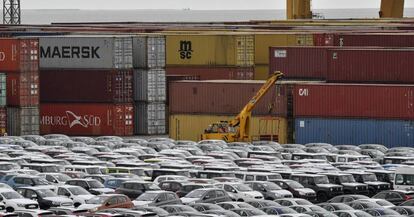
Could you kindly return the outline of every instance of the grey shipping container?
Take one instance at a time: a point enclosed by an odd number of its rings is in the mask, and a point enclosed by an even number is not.
[[[161,102],[149,103],[143,102],[139,102],[135,104],[135,134],[142,135],[159,135],[166,134],[166,110],[165,103]]]
[[[98,36],[85,37],[85,36],[61,36],[57,37],[43,37],[39,39],[40,45],[40,68],[46,69],[50,68],[55,69],[63,68],[68,69],[129,69],[133,67],[132,60],[132,37],[120,37]]]
[[[133,37],[133,64],[134,68],[165,68],[166,56],[165,46],[166,46],[165,40],[165,36],[143,36],[139,37]]]
[[[149,70],[141,69],[134,70],[134,101],[157,102],[166,102],[166,73],[164,69],[147,69]]]
[[[6,106],[7,91],[6,86],[6,81],[7,83],[6,76],[8,76],[4,73],[0,73],[0,107]]]
[[[33,135],[39,135],[39,107],[7,107],[7,131],[8,135],[12,136]]]

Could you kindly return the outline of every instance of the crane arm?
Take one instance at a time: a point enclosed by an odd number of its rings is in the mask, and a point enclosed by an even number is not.
[[[379,14],[380,18],[401,18],[403,17],[404,7],[404,0],[382,0],[381,2],[381,6]]]
[[[250,115],[252,111],[257,104],[261,99],[269,90],[276,82],[278,80],[282,77],[283,77],[283,73],[279,72],[275,72],[266,82],[256,94],[245,106],[235,119],[231,120],[229,124],[234,127],[239,126],[243,116]]]

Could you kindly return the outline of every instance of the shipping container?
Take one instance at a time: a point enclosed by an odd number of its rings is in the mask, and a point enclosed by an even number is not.
[[[39,107],[7,107],[7,135],[11,136],[34,135],[39,135]]]
[[[169,98],[170,114],[223,114],[238,114],[263,85],[265,81],[238,81],[224,80],[216,81],[179,81],[170,83],[169,88]],[[287,89],[285,85],[276,85],[270,89],[253,110],[252,113],[256,115],[271,115],[284,117],[287,113]]]
[[[145,68],[143,69],[152,68],[165,68],[166,58],[165,40],[165,36],[153,35],[149,36],[139,36],[133,37],[133,64],[134,68]]]
[[[10,39],[2,38],[0,41],[0,71],[10,72],[33,71],[37,71],[39,67],[39,41],[36,39]]]
[[[0,73],[0,108],[6,106],[7,100],[7,77],[6,73]]]
[[[40,111],[40,128],[41,134],[47,134],[58,133],[73,136],[102,136],[106,135],[123,136],[129,136],[133,135],[133,122],[134,110],[132,104],[89,104],[85,103],[57,104],[41,104]]]
[[[177,67],[172,67],[170,66],[166,68],[167,77],[169,75],[181,75],[198,77],[201,80],[252,80],[254,77],[254,67],[212,67],[206,66],[196,67],[192,66],[192,67],[183,66]]]
[[[0,107],[0,135],[5,135],[6,132],[7,134],[7,111],[6,107]]]
[[[307,79],[325,79],[327,72],[327,63],[328,59],[327,52],[327,48],[323,47],[271,47],[270,50],[270,72],[279,71],[283,72],[285,78],[292,79],[304,78]]]
[[[349,33],[343,33],[341,34],[336,34],[332,37],[334,37],[334,46],[358,46],[356,47],[365,46],[391,47],[414,47],[414,34],[410,33],[353,33],[355,34]]]
[[[365,119],[339,119],[317,118],[297,118],[295,122],[296,128],[295,137],[296,135],[296,143],[304,144],[308,143],[321,142],[336,145],[346,144],[348,145],[371,144],[383,144],[390,148],[393,147],[407,146],[411,147],[414,143],[414,122],[407,120],[387,120]]]
[[[294,113],[295,117],[327,117],[360,118],[389,119],[395,119],[414,120],[414,86],[407,85],[365,84],[297,84],[293,93]]]
[[[166,80],[166,73],[164,69],[135,69],[134,72],[134,101],[161,102],[166,102],[166,87],[167,89]]]
[[[235,33],[232,35],[213,35],[199,34],[193,35],[189,34],[166,35],[166,50],[167,66],[181,66],[183,65],[188,66],[192,65],[197,66],[254,66],[254,35],[246,34],[239,34]]]
[[[45,69],[128,69],[133,68],[132,37],[90,36],[60,36],[58,37],[42,37],[39,39],[40,45],[40,68]]]
[[[349,48],[347,49],[330,49],[328,52],[328,66],[327,81],[331,82],[355,82],[388,83],[414,83],[414,76],[413,72],[414,66],[414,49],[390,49],[368,48]]]
[[[229,116],[201,115],[178,114],[176,115],[170,115],[169,126],[169,134],[170,138],[177,140],[186,140],[199,141],[201,138],[201,134],[203,134],[205,129],[211,124],[216,123],[222,121],[229,121],[233,119],[236,114]],[[250,122],[249,134],[251,135],[254,140],[270,140],[277,141],[280,143],[287,143],[287,121],[285,118],[277,117],[257,116],[253,116]]]
[[[337,37],[337,35],[333,33],[316,33],[313,35],[314,39],[314,46],[335,46],[335,40]]]
[[[144,102],[136,102],[135,105],[135,134],[140,135],[162,135],[166,134],[166,109],[165,102],[150,102],[152,103]]]
[[[7,104],[10,106],[23,106],[27,107],[34,106],[39,106],[39,71],[23,71],[19,73],[8,73],[7,78]]]
[[[133,70],[117,70],[42,70],[40,73],[41,78],[40,89],[41,93],[40,98],[41,102],[67,102],[108,103],[127,103],[133,101]]]
[[[258,65],[262,64],[269,65],[269,47],[290,46],[314,46],[313,39],[313,34],[303,34],[281,33],[257,33],[255,36],[255,64]]]

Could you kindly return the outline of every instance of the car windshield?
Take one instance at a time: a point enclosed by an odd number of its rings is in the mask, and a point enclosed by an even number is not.
[[[67,189],[74,195],[90,195],[90,193],[83,188],[81,187],[71,187]]]
[[[206,191],[202,189],[198,189],[200,190],[194,190],[187,194],[185,197],[190,198],[201,198],[204,194]]]
[[[286,184],[290,186],[292,188],[297,189],[304,188],[304,186],[299,183],[295,181],[289,180],[291,181],[286,181]]]
[[[303,199],[299,199],[295,201],[297,202],[296,203],[299,205],[312,205],[314,204],[310,202],[307,200]]]
[[[262,184],[265,189],[270,190],[281,190],[281,189],[277,184],[270,182],[268,183]]]
[[[19,193],[12,191],[8,192],[4,192],[0,194],[6,199],[20,199],[24,197],[19,194]]]
[[[354,213],[356,215],[354,216],[361,217],[373,217],[371,215],[363,211],[358,211]]]
[[[159,190],[160,189],[157,185],[150,183],[146,184],[143,185],[145,189],[152,190]]]
[[[49,183],[48,181],[42,178],[34,178],[32,179],[36,186],[37,185],[48,185]]]
[[[40,196],[44,198],[45,197],[53,197],[57,196],[54,192],[48,189],[41,189],[37,190],[37,192]]]
[[[343,175],[339,176],[339,179],[341,183],[354,183],[355,181],[355,180],[352,175]]]
[[[71,179],[68,175],[64,174],[56,174],[54,177],[60,182],[65,182],[69,180],[70,179]]]
[[[364,173],[363,178],[365,182],[376,182],[377,180],[377,179],[375,174],[365,174]]]
[[[329,179],[325,176],[317,176],[319,177],[315,177],[315,184],[329,184]]]
[[[268,178],[269,180],[282,179],[281,175],[268,175]]]
[[[376,201],[377,204],[381,206],[392,206],[394,205],[390,202],[386,200],[380,200]]]
[[[90,180],[92,181],[88,181],[88,183],[91,189],[92,188],[104,188],[104,185],[98,181],[96,180]]]
[[[158,194],[159,193],[152,193],[148,192],[146,193],[145,193],[140,196],[135,200],[139,201],[154,201]]]
[[[99,168],[97,167],[95,168],[86,168],[87,173],[90,174],[101,174],[101,172]]]
[[[90,204],[102,204],[111,196],[107,196],[103,195],[104,196],[97,196],[92,198],[86,201],[88,202],[85,203]]]
[[[59,167],[55,166],[46,166],[42,168],[42,170],[43,172],[54,173],[60,172]]]
[[[238,191],[242,192],[253,191],[251,188],[246,185],[242,184],[233,184],[232,186]]]

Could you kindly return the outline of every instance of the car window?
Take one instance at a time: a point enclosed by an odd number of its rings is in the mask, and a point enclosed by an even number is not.
[[[166,194],[162,193],[164,194],[160,194],[157,199],[157,203],[158,202],[166,201],[167,197],[166,198]]]
[[[292,206],[293,204],[289,201],[284,200],[283,202],[282,200],[280,204],[283,206]]]
[[[344,157],[338,157],[337,163],[338,162],[346,162],[346,158]],[[342,217],[341,215],[340,217]]]
[[[176,200],[176,196],[174,194],[170,193],[166,195],[166,197],[167,201],[174,200]]]
[[[374,197],[380,199],[385,199],[387,194],[390,194],[386,192],[381,192],[379,193]]]
[[[77,184],[79,186],[85,189],[89,188],[88,187],[88,184],[86,182],[82,181],[78,181]]]
[[[116,205],[118,202],[117,197],[114,197],[110,198],[107,202],[107,203],[109,206],[114,205]]]
[[[110,180],[106,183],[110,186],[115,186],[117,183],[117,181],[115,180]]]
[[[117,197],[117,203],[119,204],[128,202],[127,201],[127,199],[125,197],[121,196],[119,197]]]
[[[160,187],[162,187],[160,188],[165,190],[166,189],[170,189],[170,183],[162,183]]]
[[[24,182],[23,178],[16,177],[14,180],[15,183],[18,184],[24,184]]]
[[[179,183],[171,183],[171,190],[175,192],[179,190],[180,190],[181,186]]]
[[[252,175],[246,175],[245,180],[246,181],[254,181],[254,176]]]
[[[258,175],[257,177],[256,175],[256,180],[259,181],[267,181],[267,176]]]
[[[23,184],[28,185],[32,185],[33,183],[31,179],[29,178],[24,178],[23,180]]]
[[[222,191],[217,190],[216,193],[216,197],[225,197],[225,193]]]
[[[393,192],[389,192],[391,193],[387,194],[387,199],[402,199],[402,197],[399,193]]]
[[[340,217],[352,217],[350,214],[346,213],[341,213],[337,216]]]
[[[228,185],[224,185],[224,190],[228,192],[233,192],[234,191],[233,187],[232,187]]]
[[[63,188],[59,188],[58,191],[58,195],[60,195],[67,196],[65,195],[70,194],[67,190]]]
[[[31,198],[29,199],[37,197],[37,193],[35,191],[31,190],[27,190],[26,193],[27,198]]]
[[[216,195],[215,191],[210,191],[206,194],[205,199],[211,199],[216,197]]]

